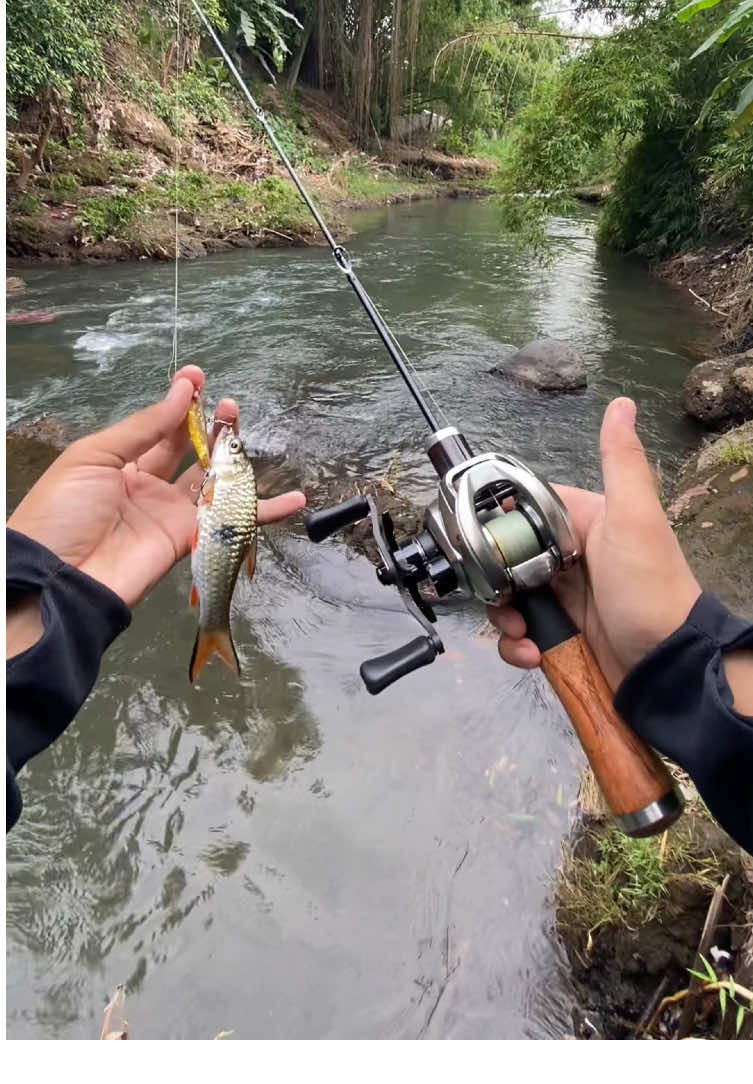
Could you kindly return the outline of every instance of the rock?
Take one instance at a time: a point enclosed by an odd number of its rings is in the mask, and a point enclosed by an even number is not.
[[[740,422],[753,417],[753,349],[743,353],[704,361],[692,368],[686,379],[683,391],[683,405],[686,413],[710,427],[717,427],[731,421]]]
[[[542,390],[559,392],[576,390],[588,386],[584,360],[565,343],[554,339],[543,338],[529,342],[505,361],[501,367],[493,367],[490,372]]]
[[[613,186],[609,183],[576,187],[573,191],[573,196],[578,199],[585,202],[598,204],[603,202],[611,192]]]
[[[34,420],[21,423],[9,427],[6,432],[7,512],[11,512],[44,472],[74,438],[62,422],[53,416],[43,416]]]
[[[111,134],[118,142],[127,147],[135,144],[154,148],[166,155],[173,155],[176,142],[169,129],[163,121],[139,104],[131,101],[118,103],[113,110],[111,125]]]
[[[6,295],[16,295],[24,293],[26,289],[26,283],[21,277],[6,277]]]

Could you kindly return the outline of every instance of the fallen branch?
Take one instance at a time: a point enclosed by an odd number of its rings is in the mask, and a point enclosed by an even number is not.
[[[687,287],[692,296],[693,296],[703,304],[707,306],[709,310],[725,317],[729,318],[729,313],[714,308],[713,304],[702,297],[691,288]]]

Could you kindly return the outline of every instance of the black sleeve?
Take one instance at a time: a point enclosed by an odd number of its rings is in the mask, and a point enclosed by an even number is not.
[[[753,719],[733,710],[733,697],[724,673],[723,654],[738,649],[753,647],[753,626],[732,615],[715,596],[703,593],[683,625],[636,666],[622,682],[615,695],[615,707],[630,726],[650,745],[677,763],[688,773],[715,819],[744,848],[753,854]]]
[[[39,592],[44,633],[36,644],[8,661],[6,669],[6,832],[16,823],[21,812],[22,800],[15,776],[27,761],[55,741],[73,719],[94,685],[103,653],[118,634],[128,627],[131,617],[128,607],[118,596],[96,580],[66,564],[43,546],[18,532],[6,529],[6,606],[10,609],[15,602],[32,592]]]

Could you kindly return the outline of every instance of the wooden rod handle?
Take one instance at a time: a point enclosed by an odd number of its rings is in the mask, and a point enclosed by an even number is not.
[[[558,601],[549,586],[522,593],[515,602],[526,620],[526,633],[542,651],[542,670],[568,713],[607,803],[621,829],[631,836],[647,836],[662,831],[679,817],[683,809],[683,802],[661,760],[614,710],[612,693],[590,648]]]
[[[651,835],[663,830],[681,815],[683,805],[675,791],[672,779],[662,761],[621,718],[613,707],[611,691],[591,650],[580,633],[543,652],[541,667],[569,716],[607,803],[621,828],[631,835]]]

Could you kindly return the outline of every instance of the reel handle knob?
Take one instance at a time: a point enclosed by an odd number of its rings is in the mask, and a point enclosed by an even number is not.
[[[375,695],[400,678],[415,670],[433,662],[438,652],[436,648],[429,637],[419,636],[408,643],[388,653],[365,661],[360,668],[360,674],[370,694]]]
[[[526,620],[527,634],[542,651],[542,669],[569,716],[606,801],[622,831],[633,837],[650,836],[662,831],[674,822],[683,812],[683,802],[665,766],[657,755],[616,713],[610,688],[588,644],[572,623],[549,586],[519,595],[516,604]]]
[[[316,543],[320,542],[344,527],[348,526],[368,516],[370,511],[368,498],[364,496],[358,496],[350,499],[337,506],[315,512],[304,513],[304,520],[307,533],[310,540]]]

